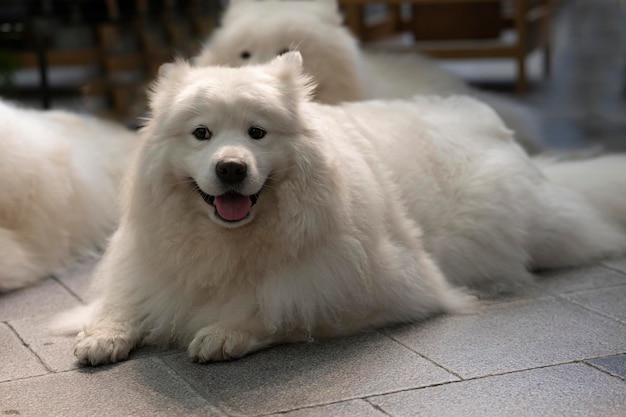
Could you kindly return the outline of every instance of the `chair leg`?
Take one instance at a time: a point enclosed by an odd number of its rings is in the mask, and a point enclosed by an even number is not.
[[[552,57],[551,48],[549,44],[546,44],[543,49],[543,53],[544,63],[543,61],[544,77],[547,79],[549,79],[551,75],[552,69],[552,61],[551,63]]]
[[[517,71],[516,92],[520,95],[525,93],[528,91],[528,87],[526,69],[525,54],[517,55]]]

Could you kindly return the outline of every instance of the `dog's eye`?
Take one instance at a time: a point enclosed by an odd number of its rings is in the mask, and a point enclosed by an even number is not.
[[[290,50],[289,48],[285,48],[283,49],[278,52],[278,56],[282,55],[291,51]]]
[[[261,139],[265,136],[267,132],[264,130],[260,128],[256,127],[252,127],[248,130],[248,134],[250,138],[257,140]]]
[[[211,138],[212,134],[210,130],[204,126],[198,126],[192,133],[195,138],[199,140],[207,140]]]
[[[241,58],[244,59],[249,59],[251,57],[251,53],[247,51],[243,51],[240,55]]]

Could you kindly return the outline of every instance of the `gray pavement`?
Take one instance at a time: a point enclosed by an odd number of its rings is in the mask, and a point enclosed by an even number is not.
[[[72,354],[72,338],[48,335],[45,324],[54,312],[84,303],[84,289],[92,270],[89,264],[36,286],[0,296],[0,415],[43,416],[196,416],[253,416],[285,413],[289,416],[574,416],[626,416],[626,258],[582,268],[544,273],[538,278],[537,285],[520,294],[487,302],[477,313],[436,317],[425,322],[366,332],[349,337],[274,347],[235,361],[202,365],[191,363],[184,351],[140,348],[125,362],[99,368],[79,367]]]

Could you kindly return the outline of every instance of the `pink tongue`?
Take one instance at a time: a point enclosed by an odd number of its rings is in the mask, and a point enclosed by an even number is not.
[[[250,197],[237,194],[232,194],[228,193],[221,196],[215,196],[215,206],[220,217],[226,220],[235,221],[243,219],[250,211],[251,205],[251,201]]]

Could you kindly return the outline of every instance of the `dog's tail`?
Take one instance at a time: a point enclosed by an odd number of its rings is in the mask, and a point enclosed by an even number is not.
[[[626,254],[626,154],[594,157],[590,159],[561,160],[557,158],[534,158],[535,163],[549,180],[542,192],[539,204],[542,211],[533,221],[537,227],[532,234],[531,257],[534,268],[549,268],[581,265],[601,258]]]

